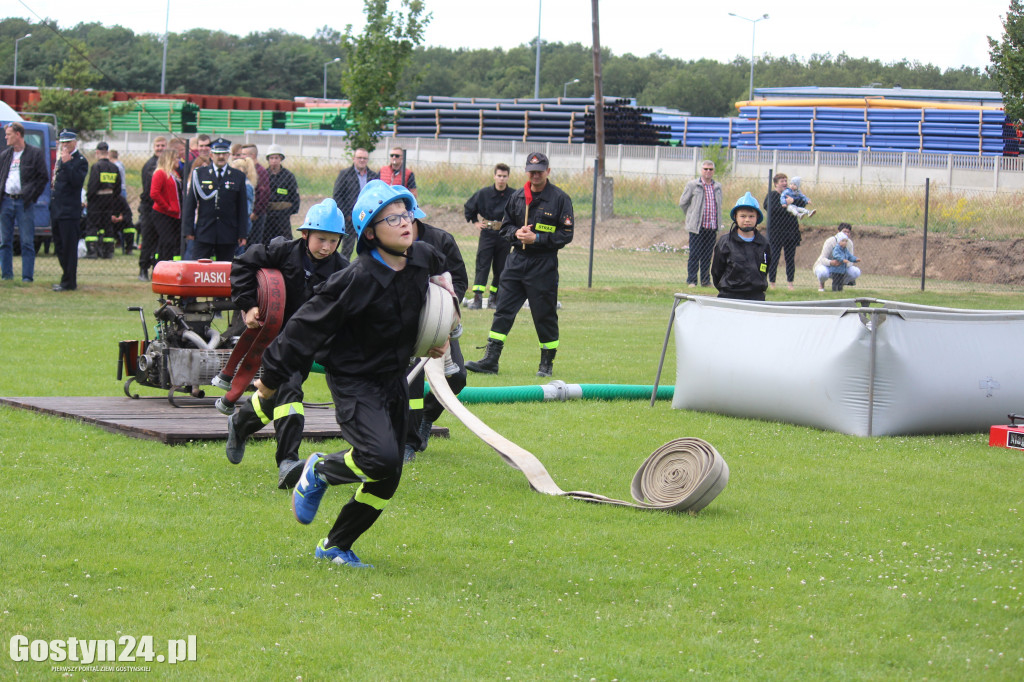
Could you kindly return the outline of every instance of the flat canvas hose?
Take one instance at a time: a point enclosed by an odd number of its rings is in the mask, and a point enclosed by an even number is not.
[[[278,334],[282,325],[286,298],[285,283],[279,270],[263,268],[257,271],[257,303],[259,310],[258,327],[254,329],[246,328],[239,338],[222,373],[233,377],[231,387],[223,399],[229,404],[235,403],[250,384],[260,367],[262,355],[270,343]]]
[[[705,507],[725,488],[730,473],[727,464],[714,447],[702,439],[686,437],[673,440],[660,447],[646,459],[632,480],[631,491],[635,504],[584,491],[563,491],[553,480],[537,457],[494,431],[462,404],[447,385],[441,360],[432,360],[426,364],[425,373],[435,396],[443,406],[477,436],[494,449],[510,465],[523,473],[532,489],[543,494],[569,497],[580,500],[638,508],[696,512]]]

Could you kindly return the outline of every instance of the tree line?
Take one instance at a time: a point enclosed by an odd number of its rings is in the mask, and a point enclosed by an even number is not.
[[[296,96],[322,96],[324,64],[327,64],[327,97],[347,98],[342,79],[352,49],[343,32],[325,25],[309,38],[275,29],[242,36],[200,28],[168,35],[166,92],[291,99]],[[30,32],[33,36],[19,43],[18,82],[22,85],[53,85],[57,68],[71,55],[70,44],[77,40],[92,66],[89,85],[95,89],[152,92],[160,91],[163,46],[159,35],[85,22],[69,28],[60,28],[54,20],[32,23],[16,17],[0,20],[0,82],[12,83],[14,40]],[[726,63],[708,59],[680,60],[656,52],[647,56],[619,55],[603,50],[603,92],[607,95],[636,99],[639,106],[663,106],[687,111],[696,116],[735,116],[734,102],[747,99],[750,61],[741,55]],[[531,98],[534,92],[535,45],[527,44],[508,49],[455,49],[417,45],[398,83],[398,98],[409,101],[419,95],[506,98]],[[966,66],[945,69],[905,59],[889,63],[842,54],[832,55],[758,57],[755,66],[755,86],[888,87],[971,90],[994,90],[997,86],[983,69]],[[589,97],[593,92],[591,47],[578,43],[543,42],[541,50],[540,96],[561,97],[566,83],[578,78],[580,82],[567,86],[569,97]]]

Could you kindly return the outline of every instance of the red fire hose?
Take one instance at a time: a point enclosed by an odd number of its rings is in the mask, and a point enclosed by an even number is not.
[[[285,283],[281,271],[274,269],[260,269],[257,273],[257,296],[259,312],[257,328],[247,328],[240,337],[221,373],[226,376],[232,376],[231,388],[222,399],[218,401],[218,407],[232,408],[234,404],[252,382],[260,366],[263,353],[269,344],[279,333],[283,321],[286,297]]]

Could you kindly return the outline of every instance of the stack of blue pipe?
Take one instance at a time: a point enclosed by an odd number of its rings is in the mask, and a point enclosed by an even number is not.
[[[574,143],[594,142],[594,98],[507,99],[419,96],[415,101],[404,103],[394,128],[394,135],[460,139],[479,139]],[[604,98],[605,138],[607,144],[665,144],[669,135],[668,128],[651,123],[650,110],[638,108],[630,99]]]
[[[735,147],[739,137],[739,128],[735,126],[740,119],[689,116],[684,113],[670,110],[662,110],[651,113],[652,124],[666,127],[670,134],[669,140],[678,146],[699,147],[716,144],[726,147]]]
[[[906,109],[835,107],[799,107],[747,106],[740,109],[740,119],[735,128],[739,133],[735,144],[736,148],[835,151],[877,150],[882,151],[911,151],[941,153],[971,153],[985,155],[1000,155],[1010,152],[1005,115],[998,110]]]

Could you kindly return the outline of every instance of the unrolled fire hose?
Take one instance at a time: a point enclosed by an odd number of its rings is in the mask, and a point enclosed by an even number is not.
[[[537,457],[499,434],[466,408],[451,391],[444,376],[442,362],[438,359],[426,363],[425,372],[433,393],[442,405],[446,409],[493,449],[510,465],[523,473],[532,489],[543,494],[569,497],[578,500],[647,509],[697,512],[709,504],[726,486],[729,476],[728,465],[712,445],[698,438],[686,437],[673,440],[663,445],[648,457],[634,476],[631,485],[631,494],[635,502],[623,501],[584,491],[564,491],[555,482]]]

